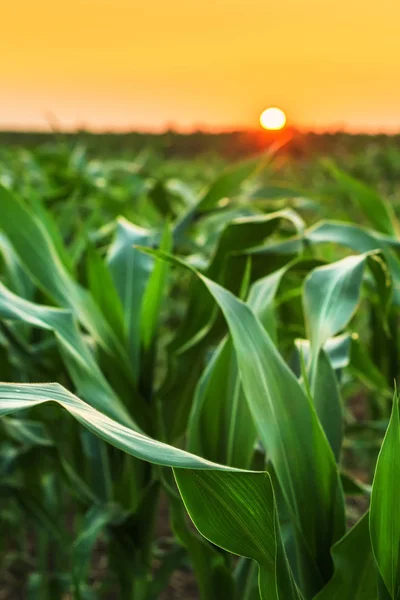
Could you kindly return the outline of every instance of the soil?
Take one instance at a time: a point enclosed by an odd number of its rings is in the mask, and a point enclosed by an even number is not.
[[[192,573],[181,570],[173,572],[168,588],[160,594],[159,598],[153,600],[199,600],[199,596],[195,579]],[[7,573],[1,573],[0,580],[0,600],[26,600],[26,591],[25,586],[21,586],[21,579],[17,578],[18,573],[11,570]],[[122,600],[117,593],[111,593],[103,600]],[[64,597],[56,600],[73,600],[72,596],[66,594]],[[23,578],[26,579],[26,572]]]
[[[159,600],[198,600],[199,596],[195,579],[191,572],[177,571],[172,575],[168,589],[160,595]]]

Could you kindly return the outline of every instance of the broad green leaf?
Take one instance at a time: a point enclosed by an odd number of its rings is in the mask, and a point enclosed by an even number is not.
[[[203,340],[200,344],[190,348],[182,355],[175,356],[174,353],[168,354],[168,369],[167,376],[163,383],[160,391],[158,397],[163,410],[163,417],[167,439],[172,443],[176,442],[186,431],[188,425],[188,421],[196,388],[204,369],[204,358],[209,348],[207,341]],[[187,365],[191,365],[189,371]]]
[[[359,299],[365,264],[365,255],[351,256],[332,264],[315,269],[307,278],[305,282],[303,299],[305,314],[309,332],[309,336],[314,360],[316,359],[319,350],[328,339],[333,337],[343,329],[353,315]]]
[[[253,455],[257,434],[240,381],[235,354],[230,339],[224,339],[215,352],[197,386],[189,423],[189,449],[194,452],[217,462],[247,468]],[[287,272],[314,267],[317,261],[294,261],[287,266],[254,283],[250,292],[248,302],[271,336],[276,338],[275,310],[274,302],[280,283]]]
[[[159,180],[154,183],[152,188],[148,192],[148,196],[161,215],[168,217],[176,214],[172,195],[169,191],[165,181]]]
[[[229,471],[238,471],[229,467],[216,464],[179,449],[160,442],[121,424],[100,412],[58,384],[53,383],[45,384],[21,384],[1,383],[0,388],[0,417],[26,409],[30,409],[45,403],[54,402],[66,410],[83,425],[98,436],[120,449],[138,458],[162,465],[177,467],[198,469],[211,468]]]
[[[197,202],[192,205],[177,221],[174,228],[174,238],[179,239],[184,234],[195,218],[198,215],[216,208],[222,204],[224,206],[228,203],[232,196],[237,196],[241,191],[240,187],[246,180],[260,172],[282,146],[283,146],[289,141],[290,137],[283,136],[279,139],[275,140],[262,155],[255,158],[246,159],[228,168],[220,175],[199,196]]]
[[[161,306],[168,273],[168,266],[166,262],[161,260],[156,260],[155,264],[143,296],[140,319],[141,333],[141,338],[145,349],[149,349],[154,338],[159,321]],[[164,229],[160,244],[161,251],[170,252],[172,249],[172,238],[169,225],[167,224]]]
[[[351,256],[327,266],[316,268],[306,279],[303,291],[303,299],[306,321],[310,339],[311,351],[309,366],[309,374],[311,394],[319,417],[337,459],[339,458],[342,441],[342,413],[340,397],[335,374],[328,360],[324,357],[321,349],[326,342],[345,327],[353,315],[359,302],[366,263],[370,267],[376,280],[383,305],[387,307],[387,299],[391,293],[391,283],[386,271],[386,266],[379,255],[366,253],[358,256]]]
[[[170,435],[170,440],[174,441],[185,432],[194,393],[204,362],[204,356],[210,344],[220,342],[219,331],[223,335],[225,326],[222,317],[217,321],[218,312],[214,302],[201,283],[196,280],[191,283],[189,304],[185,318],[180,329],[168,347],[168,355],[169,365],[168,376],[163,384],[159,394],[164,410],[164,416],[167,431]],[[283,211],[266,216],[236,219],[222,230],[216,249],[206,270],[207,275],[230,286],[239,294],[243,276],[246,271],[247,259],[246,254],[248,246],[263,239],[270,233],[276,230],[279,224],[286,222],[297,227],[297,219],[293,211]],[[236,264],[237,252],[242,252],[240,265]],[[187,364],[191,365],[190,373],[187,370]]]
[[[152,246],[155,242],[155,234],[145,229],[139,227],[122,218],[118,220],[115,238],[108,251],[107,260],[111,273],[123,307],[126,335],[128,339],[131,361],[131,367],[138,378],[140,369],[140,347],[141,315],[143,299],[145,295],[145,291],[153,270],[154,260],[135,249],[134,245]]]
[[[79,434],[84,460],[79,470],[79,463],[75,469],[83,477],[90,488],[96,496],[103,503],[110,503],[113,499],[113,491],[110,458],[107,447],[100,439],[91,432],[80,428]],[[53,432],[53,438],[55,437]]]
[[[221,553],[192,527],[187,518],[187,512],[174,482],[168,481],[174,474],[164,471],[162,475],[165,489],[168,495],[171,524],[174,533],[178,541],[188,552],[196,578],[201,600],[220,600],[220,597],[232,597],[233,591],[233,582],[229,572],[226,557]],[[257,564],[251,561],[257,571]]]
[[[399,249],[400,245],[400,241],[393,237],[385,236],[357,225],[334,221],[322,221],[305,231],[305,241],[312,244],[316,244],[332,242],[352,249],[357,252],[364,253],[379,249],[382,250],[391,272],[393,278],[394,296],[393,300],[397,307],[400,303],[400,262],[394,251]],[[291,245],[299,242],[293,238]]]
[[[370,527],[372,547],[377,565],[391,598],[394,600],[399,597],[400,589],[400,515],[396,483],[400,477],[400,433],[399,400],[397,392],[395,392],[391,417],[383,443],[378,457],[372,489],[370,513]]]
[[[115,288],[113,280],[109,269],[94,246],[89,244],[88,248],[87,263],[87,268],[89,289],[94,299],[101,310],[104,316],[117,334],[123,341],[125,336],[124,327],[124,318],[122,306],[120,299]]]
[[[275,308],[275,301],[282,283],[287,276],[291,274],[298,274],[302,277],[306,275],[308,271],[320,265],[320,261],[312,259],[296,259],[289,262],[282,268],[258,280],[253,284],[249,295],[248,302],[262,323],[264,327],[274,342],[276,343],[277,339],[277,320]]]
[[[221,476],[216,471],[191,471],[175,470],[175,477],[186,507],[193,521],[202,535],[217,545],[232,553],[251,558],[259,563],[260,571],[260,592],[262,600],[285,599],[298,599],[302,597],[295,584],[282,548],[272,486],[269,476],[265,474],[262,487],[254,473],[225,473]],[[207,504],[212,506],[212,511],[207,515],[203,508]],[[248,502],[249,494],[252,499],[251,509]]]
[[[304,285],[303,302],[313,357],[314,361],[320,349],[329,338],[333,337],[345,327],[353,315],[359,302],[362,281],[366,264],[371,268],[379,286],[379,293],[385,307],[387,307],[391,292],[391,283],[386,266],[380,255],[375,253],[367,253],[356,256],[350,256],[332,264],[315,269],[307,278]]]
[[[260,562],[260,590],[263,598],[270,598],[271,584],[277,589],[275,598],[300,600],[301,596],[296,587],[281,542],[271,481],[267,473],[255,473],[240,471],[211,462],[143,435],[116,422],[96,410],[57,384],[0,384],[0,417],[53,401],[65,409],[89,430],[118,448],[136,457],[162,465],[177,467],[175,474],[184,500],[192,517],[200,528],[207,537],[212,537],[215,543],[225,547],[228,540],[230,550],[243,556],[250,556]],[[202,477],[202,470],[208,470],[209,476]],[[237,523],[241,524],[242,532],[237,531]],[[221,521],[220,516],[222,511],[225,518]],[[204,510],[211,505],[212,511]],[[232,510],[233,501],[237,510]],[[227,505],[230,510],[226,512]],[[235,519],[229,517],[235,515]]]
[[[255,282],[251,288],[248,301],[254,311],[260,320],[273,341],[276,343],[277,339],[277,322],[274,301],[283,277],[287,271],[287,267],[284,267]]]
[[[329,563],[324,562],[324,554],[328,547],[343,530],[339,496],[340,487],[332,455],[317,418],[297,380],[281,358],[272,342],[251,309],[218,285],[203,277],[203,280],[223,311],[231,332],[246,397],[261,439],[273,464],[279,481],[297,525],[307,541],[315,561],[319,566],[323,575],[329,572]],[[316,511],[310,511],[310,496],[311,489]],[[332,516],[329,525],[326,521],[328,512]],[[302,447],[302,453],[298,453],[298,446]]]
[[[72,272],[72,263],[71,258],[65,246],[59,229],[57,225],[57,221],[52,213],[46,209],[45,205],[35,191],[31,189],[29,196],[30,203],[34,210],[35,214],[43,225],[49,235],[56,250],[57,254],[62,261],[68,271]]]
[[[331,580],[316,597],[315,600],[377,600],[377,581],[369,531],[368,513],[366,513],[350,531],[332,547],[332,554],[335,566],[335,571]]]
[[[243,468],[249,468],[254,450],[257,435],[256,430],[243,390],[239,377],[236,358],[230,338],[226,338],[220,344],[206,368],[197,386],[189,423],[188,436],[188,447],[190,451],[220,463]]]
[[[31,298],[34,287],[33,283],[26,274],[22,264],[12,245],[4,234],[0,234],[0,252],[3,257],[7,279],[6,283],[13,291],[24,298],[29,299]]]
[[[374,230],[368,229],[360,225],[354,225],[350,223],[333,220],[323,220],[308,228],[305,232],[305,239],[313,244],[322,243],[335,243],[352,249],[358,252],[362,253],[387,247],[399,248],[400,243],[396,238],[383,235]]]
[[[343,436],[343,427],[342,422],[343,418],[339,387],[336,375],[331,363],[325,351],[321,350],[318,356],[314,378],[311,384],[311,392],[318,417],[325,432],[337,462],[339,462]]]
[[[327,340],[318,355],[314,376],[310,383],[307,376],[307,382],[316,411],[337,461],[339,461],[343,435],[342,412],[342,405],[336,372],[349,364],[351,339],[350,334],[344,334]],[[300,375],[302,371],[302,365],[310,364],[311,356],[310,341],[297,339],[295,343],[298,354],[295,358],[294,371]]]
[[[286,364],[250,307],[234,297],[231,293],[202,275],[198,274],[221,308],[228,324],[235,349],[244,391],[261,440],[273,465],[296,527],[309,549],[311,562],[318,567],[322,582],[331,575],[331,565],[329,550],[332,544],[340,538],[344,531],[344,518],[340,484],[333,454],[315,412],[300,384]],[[185,264],[162,253],[154,253],[178,264]],[[313,581],[317,592],[320,582]]]

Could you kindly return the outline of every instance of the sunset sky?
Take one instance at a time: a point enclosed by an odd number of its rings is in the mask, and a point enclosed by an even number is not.
[[[396,0],[275,0],[69,0],[65,2],[50,0],[14,0],[2,3],[0,47],[0,128],[46,128],[46,114],[52,113],[63,128],[83,126],[93,129],[161,129],[171,125],[183,129],[202,127],[209,129],[256,127],[260,112],[271,104],[286,110],[289,122],[304,128],[323,129],[341,127],[356,130],[400,130],[400,2]]]

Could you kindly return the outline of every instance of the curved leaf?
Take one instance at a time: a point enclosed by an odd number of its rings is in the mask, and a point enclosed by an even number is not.
[[[260,589],[263,600],[271,599],[271,584],[276,589],[275,600],[301,599],[285,556],[277,522],[276,509],[271,480],[267,473],[245,472],[211,462],[143,435],[116,422],[96,410],[57,384],[0,384],[0,417],[22,410],[26,410],[45,403],[54,402],[66,410],[88,429],[104,440],[133,456],[156,464],[176,467],[175,474],[182,496],[191,516],[201,532],[216,544],[240,555],[252,557],[259,563],[261,576]],[[78,542],[75,551],[79,553],[87,543],[92,544],[92,537],[85,534],[85,538]],[[101,528],[108,517],[101,511],[96,523]],[[209,471],[204,477],[202,471]],[[242,530],[236,529],[239,523]],[[289,589],[292,595],[285,593]]]
[[[134,423],[119,399],[115,394],[100,370],[90,351],[84,342],[77,325],[76,321],[70,311],[39,305],[20,298],[8,290],[4,285],[0,283],[0,318],[19,321],[54,332],[72,379],[80,393],[95,407],[116,419],[134,427]]]
[[[370,526],[372,547],[377,565],[391,597],[394,600],[399,597],[400,589],[400,513],[398,503],[398,496],[396,484],[400,477],[400,431],[399,400],[397,391],[394,396],[392,414],[378,458],[372,488],[370,514]]]
[[[216,471],[201,471],[187,472],[175,470],[175,477],[186,507],[200,533],[209,540],[232,553],[248,557],[258,562],[260,569],[260,592],[262,600],[300,600],[302,597],[294,581],[285,556],[280,538],[278,521],[271,481],[268,475],[265,475],[261,486],[254,473],[224,473],[222,477]],[[202,507],[206,504],[211,504],[212,510],[207,515]],[[249,495],[252,499],[251,511],[248,502]]]
[[[260,437],[271,460],[295,524],[309,549],[311,562],[307,567],[312,570],[317,564],[322,581],[331,576],[331,562],[329,551],[332,544],[340,538],[344,531],[344,517],[340,483],[333,454],[314,410],[297,379],[282,358],[251,308],[216,283],[197,273],[221,308],[227,321],[235,349],[244,391]],[[184,263],[163,253],[152,252],[173,262],[188,267]],[[313,585],[318,589],[319,582],[314,578]]]
[[[333,546],[332,551],[335,567],[335,571],[331,580],[316,597],[315,600],[377,600],[377,580],[369,532],[368,513],[366,513],[350,531],[338,542]]]

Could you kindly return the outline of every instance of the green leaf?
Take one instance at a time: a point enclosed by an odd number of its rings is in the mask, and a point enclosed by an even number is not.
[[[8,286],[16,293],[24,298],[30,299],[34,288],[34,285],[27,275],[19,258],[12,245],[4,234],[0,234],[0,251],[3,257]]]
[[[315,376],[312,382],[311,392],[317,414],[331,447],[337,461],[339,462],[343,436],[342,413],[342,406],[337,378],[335,372],[325,351],[321,350],[318,356],[316,368]]]
[[[253,456],[257,433],[240,381],[236,358],[230,339],[225,338],[215,352],[197,386],[189,423],[189,450],[215,461],[244,468],[248,467]],[[285,267],[254,283],[250,292],[248,302],[271,336],[276,338],[275,309],[274,302],[281,280],[289,271],[306,270],[320,263],[316,261],[307,261],[301,260],[291,262]]]
[[[355,225],[345,222],[333,220],[322,220],[317,223],[306,230],[305,235],[305,239],[313,244],[326,243],[335,243],[352,249],[358,252],[363,253],[374,250],[393,247],[397,249],[400,245],[400,241],[393,237],[383,235],[375,231],[359,225]]]
[[[351,176],[340,169],[330,161],[326,161],[326,165],[343,192],[347,194],[353,202],[357,204],[368,219],[372,226],[379,231],[390,236],[396,237],[396,219],[393,209],[389,203],[383,199],[381,195],[364,183]]]
[[[334,221],[322,221],[306,230],[304,237],[306,241],[312,244],[329,243],[327,242],[335,243],[352,249],[357,252],[364,253],[379,249],[382,250],[391,272],[393,278],[394,292],[394,302],[398,307],[400,304],[400,262],[393,250],[399,250],[400,245],[400,241],[393,237],[385,236],[357,225],[357,226],[346,223]],[[299,242],[294,237],[290,243],[295,246]]]
[[[167,279],[168,271],[168,264],[164,261],[160,260],[156,260],[155,264],[143,296],[140,321],[141,333],[141,338],[145,349],[149,349],[154,338],[159,321],[162,301]],[[160,249],[169,253],[172,249],[172,235],[168,223],[165,227],[160,243]]]
[[[250,291],[248,302],[262,323],[264,327],[274,342],[277,342],[277,320],[275,312],[275,301],[284,280],[289,274],[298,274],[302,277],[306,275],[308,271],[320,265],[320,261],[312,259],[294,259],[278,270],[256,281],[253,285]]]
[[[123,306],[126,333],[128,340],[131,362],[131,367],[137,379],[140,371],[140,340],[142,304],[146,288],[150,279],[153,269],[154,260],[135,249],[134,245],[151,246],[155,243],[155,234],[131,223],[121,217],[117,224],[116,236],[108,251],[107,260],[116,288]]]
[[[301,599],[301,595],[295,584],[285,556],[283,552],[271,480],[268,475],[262,475],[263,479],[262,484],[259,483],[259,475],[252,473],[226,473],[222,475],[213,471],[196,471],[188,472],[175,470],[175,477],[186,507],[193,521],[202,535],[217,545],[232,553],[251,558],[259,563],[260,571],[260,592],[262,600],[288,599]],[[206,505],[212,505],[212,513],[206,514],[203,508]],[[251,508],[248,502],[249,495],[252,499]]]
[[[217,320],[218,310],[209,294],[200,281],[195,280],[190,287],[189,305],[182,326],[168,347],[169,365],[168,376],[162,387],[159,395],[164,409],[164,417],[170,440],[176,440],[185,431],[195,388],[203,367],[205,353],[211,344],[220,342],[219,331],[223,334],[225,325],[222,317]],[[288,223],[298,227],[296,216],[292,211],[282,211],[265,216],[236,219],[224,227],[205,274],[239,293],[248,262],[246,255],[248,247],[255,243],[259,243],[281,224]],[[191,365],[190,373],[187,370],[187,364]],[[240,263],[235,262],[240,259]]]
[[[236,470],[225,466],[221,466],[153,439],[121,424],[95,409],[58,384],[53,383],[45,384],[19,384],[1,383],[0,388],[0,417],[25,409],[30,409],[43,403],[54,402],[66,410],[88,429],[109,443],[138,458],[162,465],[189,468],[214,468],[231,471]]]
[[[335,571],[331,580],[316,597],[315,600],[377,600],[377,585],[375,568],[369,532],[368,513],[366,513],[350,531],[338,542],[332,547],[332,554],[335,566]]]
[[[72,272],[72,263],[71,258],[65,246],[55,218],[51,212],[47,210],[43,202],[34,190],[31,190],[29,197],[30,203],[34,210],[35,214],[43,225],[49,235],[56,250],[57,254],[62,261],[68,271]]]
[[[251,288],[248,301],[260,320],[273,341],[277,342],[277,321],[275,311],[275,300],[281,281],[289,267],[284,267],[255,282]]]
[[[95,407],[116,419],[130,425],[135,424],[123,405],[110,386],[100,370],[91,352],[85,343],[74,318],[70,311],[43,306],[25,300],[12,293],[0,283],[0,317],[4,319],[20,321],[42,329],[53,331],[72,379],[80,393],[89,402]]]
[[[89,430],[118,448],[138,458],[158,464],[176,467],[175,474],[183,496],[192,517],[202,530],[204,535],[210,535],[215,543],[225,547],[227,539],[230,551],[246,556],[250,556],[260,561],[260,588],[263,599],[271,598],[269,594],[271,582],[277,590],[274,598],[300,600],[301,596],[296,587],[284,552],[280,536],[271,481],[268,474],[244,472],[211,462],[179,449],[157,441],[124,426],[102,414],[57,384],[0,384],[0,417],[53,401],[65,409]],[[235,500],[235,510],[226,511],[226,506],[231,507]],[[238,522],[246,536],[237,531]],[[209,476],[202,477],[202,470],[208,470]],[[105,521],[101,517],[100,526]],[[236,515],[235,520],[229,517]],[[221,522],[220,515],[225,517]]]
[[[287,221],[294,223],[296,215],[291,211],[281,211],[267,215],[238,218],[226,223],[219,237],[218,242],[205,272],[206,276],[239,294],[240,284],[246,265],[245,261],[240,271],[234,261],[238,254],[244,255],[249,248],[261,243],[272,234],[283,223]],[[216,317],[217,311],[212,299],[199,281],[195,281],[192,285],[186,317],[172,345],[172,349],[182,352],[205,336],[214,322]]]
[[[312,360],[316,360],[319,350],[329,338],[333,337],[345,327],[353,315],[359,302],[365,266],[367,263],[371,270],[378,286],[379,296],[385,313],[389,304],[391,296],[391,282],[386,265],[380,253],[373,252],[355,256],[350,256],[332,264],[315,269],[307,278],[304,285],[303,298],[304,308],[312,351]]]
[[[324,553],[343,529],[343,522],[337,502],[339,485],[332,455],[317,418],[300,385],[277,351],[251,309],[218,285],[203,277],[201,278],[222,308],[231,332],[246,397],[261,439],[273,464],[279,481],[297,525],[307,541],[315,561],[320,564],[321,574],[329,571],[329,563],[324,563]],[[334,525],[326,522],[327,514],[331,514]],[[310,511],[311,494],[314,499],[314,511]],[[298,447],[302,447],[302,452],[298,453]]]
[[[249,468],[253,456],[257,433],[243,390],[239,376],[236,358],[230,338],[225,338],[218,347],[199,381],[195,394],[188,429],[188,447],[190,451],[220,463],[243,468]]]
[[[393,600],[397,599],[400,592],[400,515],[396,483],[400,477],[400,433],[399,400],[397,392],[395,392],[391,417],[378,459],[372,488],[370,514],[370,527],[372,547],[377,565],[390,595]]]
[[[321,581],[331,576],[330,546],[344,533],[344,518],[340,484],[333,454],[313,408],[299,383],[278,352],[262,325],[249,306],[245,304],[219,285],[197,273],[221,308],[228,324],[235,349],[244,391],[261,440],[273,465],[299,535],[304,539],[310,553],[308,568],[310,572],[317,567]],[[155,252],[176,264],[187,265],[167,255]],[[313,584],[317,591],[319,582],[314,573]]]
[[[94,299],[105,317],[114,330],[123,341],[125,337],[123,308],[112,278],[110,270],[100,256],[94,245],[88,244],[87,266],[89,289]]]
[[[71,310],[113,361],[116,369],[124,369],[127,377],[132,379],[132,375],[129,365],[129,360],[123,345],[106,320],[91,296],[87,291],[74,281],[58,254],[57,249],[51,236],[39,218],[19,199],[13,196],[4,188],[0,187],[0,219],[1,227],[9,239],[31,279],[48,295],[60,305]]]
[[[386,263],[381,259],[381,255],[374,252],[350,257],[326,266],[320,267],[311,272],[305,281],[303,292],[304,309],[311,347],[311,355],[309,365],[309,375],[311,392],[317,412],[336,457],[339,461],[342,438],[342,417],[340,397],[335,375],[329,361],[322,356],[322,346],[345,327],[353,315],[359,303],[363,278],[366,264],[370,267],[379,288],[380,300],[386,312],[391,293],[391,282],[387,275]]]
[[[173,481],[168,482],[166,475],[174,475],[164,471],[162,476],[165,489],[168,495],[171,524],[174,533],[178,541],[187,550],[194,570],[200,594],[201,600],[218,600],[222,597],[232,597],[233,591],[233,582],[229,570],[226,558],[215,546],[211,544],[193,528],[187,518],[187,513],[181,498]],[[251,561],[256,569],[258,565]]]
[[[351,318],[356,308],[359,299],[365,264],[365,255],[351,256],[327,266],[320,267],[311,272],[305,281],[303,298],[305,314],[308,327],[312,350],[315,360],[319,350],[328,339],[334,336],[342,330]]]

